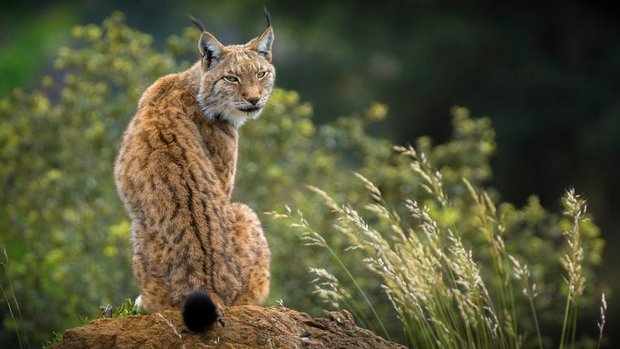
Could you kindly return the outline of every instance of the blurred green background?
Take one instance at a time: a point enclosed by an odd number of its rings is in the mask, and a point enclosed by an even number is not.
[[[42,75],[58,76],[52,65],[60,47],[72,44],[71,32],[75,25],[98,24],[115,10],[125,12],[127,25],[153,36],[153,48],[161,50],[166,46],[166,37],[181,33],[188,24],[186,14],[197,16],[224,43],[244,42],[255,36],[264,25],[261,6],[266,5],[272,13],[276,38],[274,57],[278,71],[277,86],[298,92],[302,99],[312,104],[316,124],[332,122],[338,116],[365,109],[374,100],[390,106],[390,116],[385,122],[370,127],[370,134],[390,139],[393,144],[413,143],[421,135],[430,135],[438,144],[448,140],[452,131],[450,109],[453,104],[467,106],[477,115],[489,115],[495,127],[497,150],[491,161],[493,177],[484,181],[502,193],[501,199],[520,206],[526,204],[530,195],[537,193],[543,206],[558,209],[558,200],[565,188],[573,186],[588,199],[589,207],[607,242],[603,257],[605,264],[597,271],[607,288],[610,307],[608,323],[617,327],[620,311],[612,291],[620,288],[619,264],[620,193],[620,87],[620,3],[613,1],[520,1],[516,2],[472,1],[316,1],[309,3],[286,1],[206,1],[178,0],[172,5],[167,1],[4,1],[0,6],[0,97],[8,96],[15,87],[27,90],[41,86]]]

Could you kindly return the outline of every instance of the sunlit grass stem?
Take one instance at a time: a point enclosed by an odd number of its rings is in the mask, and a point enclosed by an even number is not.
[[[16,320],[15,316],[11,302],[12,301],[15,307],[17,314],[17,318],[19,321],[19,323],[23,323],[23,320],[20,308],[13,289],[11,279],[9,274],[7,265],[9,260],[6,248],[3,248],[4,261],[0,262],[2,265],[3,271],[7,281],[8,285],[8,296],[6,288],[5,288],[0,281],[0,291],[1,291],[8,308],[11,319],[15,322]],[[22,343],[22,339],[20,333],[20,329],[16,327],[15,332],[18,342],[19,347],[23,348],[25,343],[26,348],[30,347],[29,341],[27,336],[23,338],[24,343]]]
[[[381,318],[376,311],[372,303],[349,269],[336,252],[327,242],[322,236],[314,231],[313,230],[305,219],[301,216],[298,223],[293,224],[294,227],[300,228],[306,233],[305,238],[308,242],[307,245],[316,245],[325,248],[334,259],[338,265],[344,272],[353,284],[355,288],[361,295],[379,324],[383,335],[390,340],[390,336]],[[287,215],[293,214],[291,210],[287,208],[288,214],[284,216],[291,217]],[[364,313],[358,310],[355,312]],[[275,214],[273,215],[277,216],[280,214]],[[364,321],[368,323],[368,320]]]

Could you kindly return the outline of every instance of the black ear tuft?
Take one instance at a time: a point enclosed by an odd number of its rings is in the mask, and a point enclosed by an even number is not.
[[[194,290],[186,297],[182,307],[182,316],[185,326],[190,330],[194,332],[202,332],[210,328],[214,323],[220,319],[220,316],[216,306],[207,293],[201,290]]]
[[[194,17],[190,15],[187,15],[188,19],[190,19],[202,33],[203,32],[205,31],[205,28],[202,22]]]
[[[266,6],[263,8],[264,12],[267,22],[267,27],[271,27],[271,15]]]

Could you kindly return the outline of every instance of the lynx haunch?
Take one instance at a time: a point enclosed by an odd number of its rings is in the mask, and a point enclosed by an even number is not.
[[[115,166],[115,179],[119,195],[132,221],[133,267],[140,289],[139,306],[149,312],[171,308],[183,308],[183,316],[187,327],[194,331],[201,331],[211,326],[219,317],[218,308],[234,305],[262,303],[269,292],[271,255],[260,223],[255,213],[244,204],[231,202],[237,158],[238,127],[259,115],[269,98],[275,79],[275,70],[271,63],[274,35],[268,14],[268,25],[262,34],[245,44],[224,46],[196,20],[192,19],[202,30],[198,46],[202,58],[188,70],[160,78],[145,91],[138,104],[137,112],[125,131]]]

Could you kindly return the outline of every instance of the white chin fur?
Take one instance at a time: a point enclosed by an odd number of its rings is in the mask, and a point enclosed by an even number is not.
[[[257,118],[261,114],[262,109],[257,110],[252,112],[245,112],[241,111],[236,108],[225,108],[227,109],[220,114],[222,118],[226,120],[232,124],[237,128],[241,127],[246,121]]]
[[[223,110],[217,110],[213,108],[208,108],[203,108],[204,115],[208,118],[213,119],[218,116],[230,123],[236,128],[240,127],[248,120],[254,119],[258,117],[263,109],[261,109],[251,112],[244,112],[236,108],[232,107],[228,107]]]

